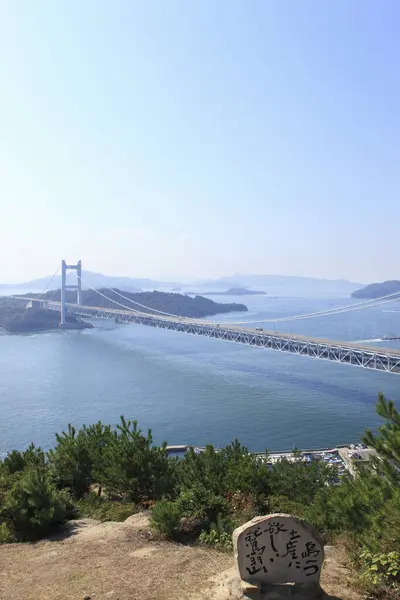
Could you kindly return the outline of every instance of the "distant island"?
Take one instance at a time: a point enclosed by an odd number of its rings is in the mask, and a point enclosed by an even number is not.
[[[222,296],[226,295],[227,296],[235,296],[258,295],[266,295],[265,291],[252,290],[240,287],[234,287],[224,291],[217,291],[201,292],[207,296],[213,295]],[[188,292],[187,295],[196,295],[196,292]]]
[[[392,294],[399,293],[399,301],[400,299],[400,280],[391,280],[380,283],[374,283],[366,286],[360,289],[354,291],[351,295],[352,297],[357,298],[373,299],[378,298]]]
[[[187,293],[193,295],[189,290],[198,290],[198,294],[205,294],[205,290],[211,291],[226,290],[233,288],[254,289],[265,290],[270,296],[303,296],[312,297],[316,295],[325,297],[329,296],[340,297],[347,296],[362,286],[362,283],[356,283],[345,280],[335,280],[283,275],[259,274],[237,274],[216,279],[204,279],[187,283],[176,281],[166,281],[144,278],[109,275],[83,270],[82,275],[84,286],[97,289],[106,288],[125,290],[134,293],[144,290],[150,291],[155,290]],[[45,277],[19,283],[0,282],[0,294],[2,289],[7,290],[35,291],[42,290],[47,284],[50,278],[50,273]],[[52,281],[53,289],[61,287],[61,279],[58,274]]]
[[[10,333],[21,333],[45,331],[60,328],[60,313],[55,311],[42,309],[34,306],[27,308],[27,301],[8,297],[0,297],[0,328]],[[93,328],[91,324],[79,319],[73,315],[67,315],[67,329],[78,329]]]
[[[283,275],[261,274],[248,274],[238,273],[231,276],[205,281],[200,284],[191,284],[191,289],[197,289],[203,293],[203,290],[225,290],[231,288],[258,289],[265,290],[269,296],[304,296],[308,297],[331,296],[336,298],[347,296],[362,286],[362,283],[356,283],[341,279],[333,280],[318,278]]]
[[[109,301],[92,290],[82,292],[82,304],[89,306],[111,307],[117,308],[113,301],[132,309],[150,313],[154,311],[190,318],[201,318],[229,312],[244,312],[248,310],[247,305],[236,303],[217,303],[202,296],[190,297],[182,294],[158,292],[159,291],[135,293],[117,290],[101,289],[100,292],[109,298]],[[56,311],[37,308],[33,302],[31,307],[27,307],[27,301],[13,297],[0,297],[0,328],[8,332],[16,333],[38,331],[44,331],[59,328],[60,314]],[[94,326],[72,315],[67,315],[67,329],[81,329]],[[48,291],[41,299],[60,301],[61,290]],[[67,290],[67,302],[76,303],[75,292]],[[29,294],[28,297],[35,299],[38,294]],[[127,299],[121,298],[121,294]]]

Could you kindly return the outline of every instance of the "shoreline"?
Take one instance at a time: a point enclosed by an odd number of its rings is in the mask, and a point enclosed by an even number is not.
[[[354,476],[355,472],[355,464],[366,463],[377,453],[373,449],[368,447],[363,443],[356,444],[338,445],[334,447],[301,450],[297,449],[287,451],[267,453],[267,460],[267,464],[272,465],[282,459],[290,460],[288,462],[294,462],[301,461],[309,463],[315,461],[322,461],[337,467],[339,476],[343,475],[347,471]],[[184,454],[192,447],[196,453],[205,452],[205,446],[177,445],[170,445],[166,447],[169,457],[174,457],[183,458]],[[263,460],[266,454],[258,452],[249,452]]]

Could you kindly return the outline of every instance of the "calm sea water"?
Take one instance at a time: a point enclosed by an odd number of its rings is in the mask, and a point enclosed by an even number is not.
[[[116,423],[121,415],[137,420],[143,429],[151,428],[156,442],[166,440],[171,444],[226,444],[236,437],[251,450],[309,448],[356,442],[366,427],[376,428],[380,422],[374,411],[379,390],[400,403],[400,377],[317,360],[178,333],[131,325],[117,325],[111,322],[94,321],[96,329],[83,331],[61,331],[38,334],[16,335],[0,334],[0,455],[13,448],[23,449],[33,440],[47,449],[55,443],[54,434],[66,428],[68,423],[79,425],[95,422]],[[277,330],[345,340],[372,340],[383,336],[400,334],[400,313],[386,311],[400,310],[400,305],[389,306],[276,326]],[[349,299],[322,299],[288,298],[272,299],[264,296],[231,299],[244,302],[249,306],[249,312],[215,317],[219,322],[256,319],[313,312],[349,303]],[[399,342],[392,342],[392,347],[400,348]],[[229,299],[213,297],[216,301]]]

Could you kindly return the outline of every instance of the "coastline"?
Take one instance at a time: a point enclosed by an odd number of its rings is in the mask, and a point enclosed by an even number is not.
[[[347,471],[354,475],[355,469],[355,464],[366,463],[376,454],[375,450],[368,447],[363,444],[359,443],[358,444],[338,445],[334,447],[311,449],[298,449],[267,453],[267,460],[265,452],[249,452],[262,460],[266,460],[267,464],[272,465],[282,459],[286,459],[290,462],[305,461],[303,462],[322,461],[337,467],[339,476],[343,475]],[[196,453],[205,452],[205,446],[178,445],[168,445],[166,449],[170,457],[182,457],[192,447]]]

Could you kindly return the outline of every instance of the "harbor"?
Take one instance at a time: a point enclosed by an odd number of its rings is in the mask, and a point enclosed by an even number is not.
[[[296,450],[268,453],[253,452],[261,460],[265,460],[271,466],[281,460],[285,460],[291,462],[296,462],[300,461],[308,463],[315,461],[322,461],[337,468],[340,476],[349,471],[354,476],[356,465],[368,462],[376,453],[374,449],[370,448],[363,444],[358,444],[342,445],[332,448]],[[174,457],[182,458],[189,449],[193,448],[196,453],[203,453],[207,448],[203,446],[177,445],[171,445],[166,448],[169,456]]]

